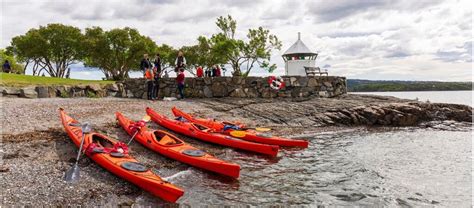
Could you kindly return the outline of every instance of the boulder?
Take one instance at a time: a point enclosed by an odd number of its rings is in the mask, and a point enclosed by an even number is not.
[[[326,81],[322,83],[327,87],[332,87],[332,86],[331,82]]]
[[[16,87],[3,87],[2,91],[1,91],[4,96],[10,96],[15,97],[20,96],[21,92],[21,89]]]
[[[207,86],[205,86],[203,90],[204,97],[209,98],[213,97],[213,95],[211,89]]]
[[[234,89],[230,94],[230,97],[234,97],[243,98],[247,96],[242,88],[236,88],[238,89]]]
[[[256,90],[253,88],[245,88],[244,91],[248,98],[257,98],[259,94],[258,94],[257,90]]]
[[[307,86],[310,87],[314,87],[319,86],[319,84],[316,78],[312,77],[308,79],[308,81]]]
[[[26,88],[21,88],[20,93],[20,97],[29,98],[38,98],[38,94],[35,89],[34,87],[24,87]]]
[[[328,97],[328,93],[325,91],[319,91],[318,94],[320,97]]]
[[[48,98],[50,97],[49,88],[50,87],[44,86],[38,86],[36,87],[37,97],[40,98]]]
[[[70,89],[71,91],[71,87],[69,86],[56,86],[55,89],[56,96],[59,97],[66,98],[71,96]]]
[[[308,83],[308,77],[302,76],[304,77],[298,77],[298,80],[299,86],[306,87]]]
[[[224,85],[220,82],[214,82],[211,87],[211,89],[213,97],[226,97],[227,95],[227,89],[225,85]]]
[[[118,84],[107,84],[105,87],[106,90],[108,91],[115,92],[119,92],[119,89]]]
[[[100,86],[102,85],[96,84],[91,84],[87,86],[87,89],[91,90],[95,92],[98,92],[103,90],[104,89]]]

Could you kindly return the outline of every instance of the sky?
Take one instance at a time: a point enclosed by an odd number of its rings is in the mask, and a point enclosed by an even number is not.
[[[82,29],[93,26],[99,26],[106,29],[128,27],[137,28],[141,34],[151,37],[157,44],[167,44],[178,47],[197,43],[197,37],[201,35],[209,36],[219,31],[214,22],[217,17],[231,14],[237,21],[237,37],[245,40],[248,29],[262,26],[268,29],[283,42],[282,50],[273,51],[271,62],[278,65],[275,75],[284,75],[284,62],[281,56],[297,39],[297,33],[301,32],[302,41],[313,51],[319,53],[316,63],[322,68],[327,69],[330,75],[345,76],[352,79],[395,80],[472,81],[472,16],[472,1],[466,0],[327,0],[214,0],[70,0],[1,0],[2,19],[1,48],[8,47],[12,37],[26,33],[29,29],[52,23],[61,23],[78,27]],[[78,78],[91,78],[99,79],[102,75],[98,72],[73,70],[72,76]],[[257,76],[269,76],[263,69],[256,69],[250,74]]]

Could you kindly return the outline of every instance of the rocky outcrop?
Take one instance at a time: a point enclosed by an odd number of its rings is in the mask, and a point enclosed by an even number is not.
[[[428,121],[436,121],[451,120],[463,122],[472,122],[472,108],[464,105],[436,103],[417,102],[387,97],[375,96],[344,95],[334,99],[320,98],[310,98],[302,99],[298,98],[273,100],[263,99],[214,99],[208,102],[208,107],[216,111],[224,112],[249,118],[257,123],[262,125],[269,124],[280,124],[283,126],[304,127],[327,126],[413,126]]]

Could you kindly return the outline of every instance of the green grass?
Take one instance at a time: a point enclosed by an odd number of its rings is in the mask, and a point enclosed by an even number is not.
[[[60,78],[47,77],[15,74],[0,73],[0,85],[9,86],[17,86],[40,85],[48,86],[53,85],[66,85],[99,84],[104,85],[114,83],[114,81],[89,80],[70,79]]]

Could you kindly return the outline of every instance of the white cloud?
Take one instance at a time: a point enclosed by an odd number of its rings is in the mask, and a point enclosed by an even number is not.
[[[107,29],[130,26],[138,29],[141,33],[150,37],[159,44],[165,43],[177,47],[196,43],[196,38],[200,35],[210,35],[217,31],[215,24],[216,17],[231,14],[238,22],[237,36],[244,39],[248,29],[263,26],[268,28],[283,41],[282,51],[275,51],[272,56],[272,62],[278,65],[276,74],[284,72],[284,63],[280,55],[296,40],[296,32],[302,32],[302,39],[309,48],[319,53],[318,65],[327,67],[330,74],[345,76],[349,78],[429,80],[470,80],[472,76],[472,3],[468,0],[450,0],[446,1],[372,0],[357,1],[345,0],[332,1],[316,0],[302,0],[298,1],[286,0],[273,1],[269,0],[222,0],[198,0],[194,1],[180,0],[84,0],[80,1],[64,0],[2,0],[2,37],[0,47],[8,46],[12,37],[23,34],[30,29],[51,23],[61,23],[75,26],[82,29],[92,26],[99,26]],[[256,69],[253,74],[258,75],[266,74],[262,69]]]

